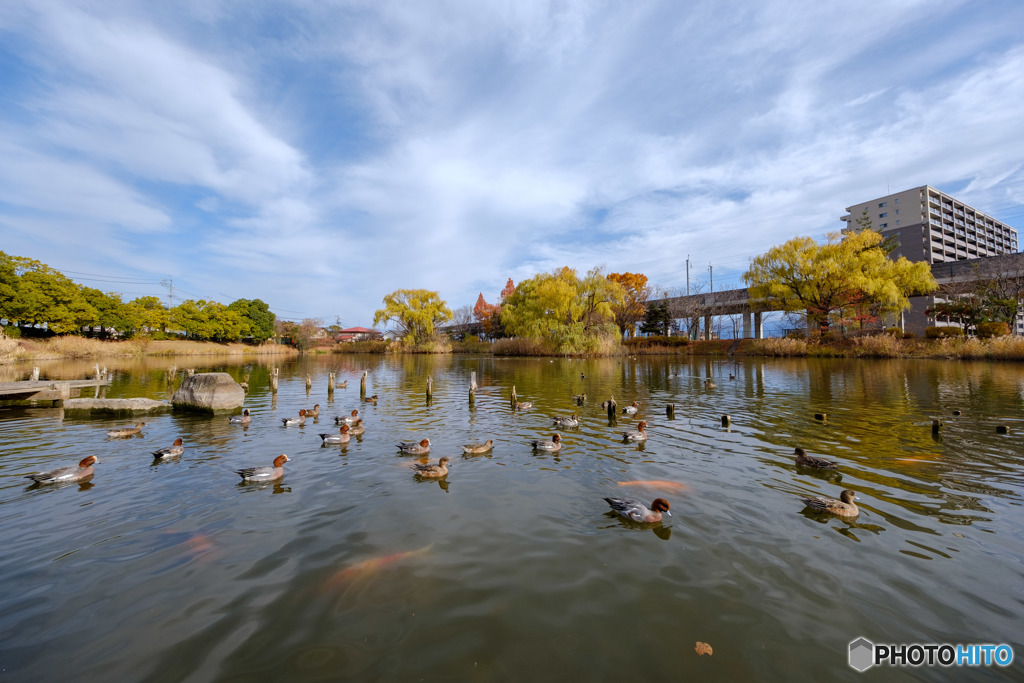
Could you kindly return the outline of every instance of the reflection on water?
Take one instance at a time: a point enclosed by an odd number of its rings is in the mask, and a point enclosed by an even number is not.
[[[268,388],[275,359],[194,366],[249,378],[250,425],[230,424],[225,416],[153,415],[135,439],[106,439],[106,432],[134,421],[69,417],[50,407],[0,407],[0,579],[0,661],[9,680],[125,679],[172,680],[352,679],[365,680],[605,680],[620,676],[855,679],[846,662],[847,643],[861,635],[876,642],[1008,642],[1024,657],[1018,625],[1024,602],[1024,447],[1024,368],[1017,365],[926,361],[773,360],[720,358],[566,360],[412,356],[397,357],[320,356],[287,361],[276,396]],[[114,379],[107,396],[166,398],[183,372],[167,377],[172,359],[108,361]],[[76,462],[89,453],[102,456],[92,481],[65,486],[26,486],[25,474]],[[671,500],[673,518],[639,525],[607,511],[605,496]],[[844,487],[858,492],[859,518],[845,519],[804,510],[802,496],[837,496]],[[240,484],[234,470],[271,460],[283,452],[290,457],[283,480]],[[333,420],[358,408],[367,431],[345,444],[323,444],[318,434],[337,430]],[[797,467],[792,453],[797,445],[840,464],[837,473]],[[416,477],[410,464],[450,456],[450,473],[441,479]],[[181,436],[187,446],[182,457],[154,462],[151,452]],[[432,443],[424,460],[399,453],[394,444],[426,438]],[[52,379],[88,375],[93,364],[67,365],[43,368]],[[319,402],[320,417],[283,429],[281,419]],[[564,446],[557,452],[533,451],[530,441],[550,438],[557,430]],[[646,443],[622,441],[641,419],[648,422]],[[377,404],[361,401],[358,382],[364,369]],[[1019,677],[1019,665],[980,673],[993,679]],[[579,427],[553,427],[553,417],[576,413]],[[462,445],[492,439],[493,449],[464,454]],[[348,385],[327,395],[327,372]],[[696,641],[711,643],[714,656],[696,657]],[[511,387],[532,409],[512,410]],[[599,404],[614,397],[620,409],[612,418]],[[473,404],[467,400],[471,371],[479,384]],[[634,400],[640,407],[636,416],[620,414]],[[433,377],[432,400],[426,400],[426,377]],[[3,369],[14,380],[27,369]],[[895,679],[922,675],[893,670]]]

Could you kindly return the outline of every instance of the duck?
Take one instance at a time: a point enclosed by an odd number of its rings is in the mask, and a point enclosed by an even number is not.
[[[794,452],[796,465],[804,467],[822,469],[834,470],[838,469],[837,463],[826,459],[814,456],[809,456],[803,448],[797,447]]]
[[[107,436],[111,438],[124,438],[134,436],[141,433],[143,426],[147,423],[143,422],[137,422],[134,427],[115,429],[107,432]]]
[[[638,411],[638,402],[634,401],[632,404],[623,408],[622,413],[628,415],[635,415]]]
[[[646,441],[648,436],[646,430],[647,422],[642,420],[637,425],[637,429],[622,432],[623,439],[627,441]]]
[[[448,464],[451,460],[447,457],[442,457],[437,464],[414,464],[413,468],[417,476],[429,478],[440,478],[445,477],[448,473]]]
[[[531,442],[533,449],[537,450],[552,451],[559,451],[562,446],[560,434],[555,433],[551,440],[535,440]]]
[[[94,472],[93,467],[100,460],[95,456],[88,456],[80,461],[77,466],[68,466],[48,471],[41,472],[25,476],[25,478],[30,479],[37,484],[54,484],[68,482],[82,481],[92,476]]]
[[[362,418],[358,418],[350,427],[349,432],[350,435],[355,436],[361,435],[365,433],[365,427]]]
[[[716,383],[710,378],[706,378],[704,381],[704,385],[705,389],[712,389],[717,388]]]
[[[638,501],[632,499],[605,497],[604,499],[616,513],[635,522],[646,523],[654,523],[662,521],[663,513],[671,517],[670,506],[669,502],[662,498],[654,498],[650,508]]]
[[[473,454],[480,453],[484,453],[493,449],[493,440],[489,439],[486,442],[465,444],[462,447],[464,453]]]
[[[855,492],[848,489],[842,491],[839,500],[827,497],[810,497],[801,499],[805,506],[817,512],[827,513],[842,517],[855,517],[859,515],[859,510],[857,506],[853,501],[857,499]]]
[[[600,405],[601,409],[606,409],[610,407],[612,405],[612,401],[603,401]]]
[[[151,453],[156,458],[176,457],[182,455],[184,450],[182,438],[178,437],[171,446],[159,449]]]
[[[734,374],[730,373],[729,376],[729,380],[735,380],[736,378],[736,376]]]
[[[306,414],[305,409],[300,409],[298,417],[292,417],[282,418],[282,422],[284,426],[289,426],[298,425],[303,426],[305,422]]]
[[[347,388],[347,381],[349,380],[346,380],[342,382],[336,382],[335,387],[336,388]]]
[[[581,393],[583,394],[573,396],[574,401],[579,405],[583,405],[587,401],[587,397],[586,393]]]
[[[378,395],[374,394],[374,395],[366,397],[363,397],[362,401],[369,403],[376,405],[376,404],[378,400]]]
[[[425,454],[430,452],[430,443],[429,439],[423,439],[419,442],[402,442],[396,445],[397,448],[403,452],[409,454]]]
[[[313,409],[307,409],[305,413],[307,417],[315,419],[319,418],[320,410],[320,404],[315,404]]]
[[[353,409],[349,416],[338,416],[334,418],[336,424],[342,424],[342,423],[351,425],[355,423],[358,418],[358,409]]]
[[[561,416],[553,417],[553,424],[565,428],[575,428],[579,426],[579,421],[578,417],[575,413],[569,417]]]
[[[251,417],[249,409],[246,408],[241,415],[238,415],[229,417],[229,423],[238,424],[249,424],[251,421]]]
[[[347,443],[350,439],[350,426],[344,423],[340,428],[338,434],[319,434],[324,444],[340,444]]]
[[[285,462],[290,460],[287,455],[281,454],[274,459],[272,468],[264,466],[244,468],[235,472],[241,476],[243,481],[248,482],[263,482],[275,480],[284,476],[283,465]]]
[[[532,408],[533,405],[532,402],[517,402],[516,405],[517,410],[526,410]]]

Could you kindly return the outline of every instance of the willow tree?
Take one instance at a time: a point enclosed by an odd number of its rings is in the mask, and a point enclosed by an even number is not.
[[[750,289],[750,298],[778,310],[789,312],[805,311],[809,321],[825,333],[834,321],[841,322],[855,319],[868,308],[879,315],[896,313],[910,307],[909,297],[926,294],[937,288],[928,263],[911,262],[902,257],[893,261],[882,248],[883,236],[872,230],[862,230],[845,234],[829,233],[826,243],[820,245],[808,237],[795,238],[753,259],[750,268],[743,277]]]
[[[395,323],[401,333],[413,343],[421,343],[429,340],[433,335],[435,325],[451,320],[453,315],[446,302],[442,300],[437,292],[424,289],[399,289],[384,297],[383,302],[384,308],[377,310],[374,315],[374,326],[388,321]]]
[[[541,339],[552,343],[561,350],[573,352],[586,350],[600,337],[618,337],[615,323],[615,307],[621,304],[625,296],[622,286],[605,276],[600,269],[593,269],[580,279],[574,269],[564,267],[553,272],[540,274],[519,283],[503,301],[501,320],[507,333],[514,336]]]

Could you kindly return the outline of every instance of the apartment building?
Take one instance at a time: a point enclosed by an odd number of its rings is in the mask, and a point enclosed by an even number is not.
[[[891,194],[847,207],[847,214],[841,217],[849,229],[858,229],[866,216],[872,228],[887,238],[895,237],[900,245],[892,254],[893,258],[904,257],[911,261],[923,261],[934,264],[1018,253],[1017,230],[945,193],[927,185]],[[916,297],[911,299],[912,308],[905,316],[905,328],[921,335],[925,326],[937,324],[935,320],[927,318],[923,312],[934,303],[935,297]],[[1024,322],[1019,318],[1013,330],[1019,334],[1024,332]]]
[[[935,263],[1014,253],[1018,252],[1017,231],[1009,226],[947,194],[928,185],[888,195],[848,207],[847,214],[841,218],[849,228],[856,229],[865,209],[874,229],[886,237],[895,236],[901,244],[893,257],[903,256],[909,260]]]

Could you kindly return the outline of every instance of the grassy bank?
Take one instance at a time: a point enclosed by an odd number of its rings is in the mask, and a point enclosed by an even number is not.
[[[931,340],[902,339],[887,335],[834,340],[828,342],[783,338],[744,341],[738,354],[784,357],[834,357],[967,359],[986,360],[1024,360],[1024,337],[1006,336],[983,340],[975,338],[950,338]]]
[[[297,351],[290,347],[273,344],[254,346],[236,343],[224,343],[171,340],[152,341],[143,339],[122,341],[105,341],[75,336],[41,339],[0,339],[0,363],[8,363],[41,360],[80,359],[97,359],[113,357],[176,356],[238,356],[297,355]]]

